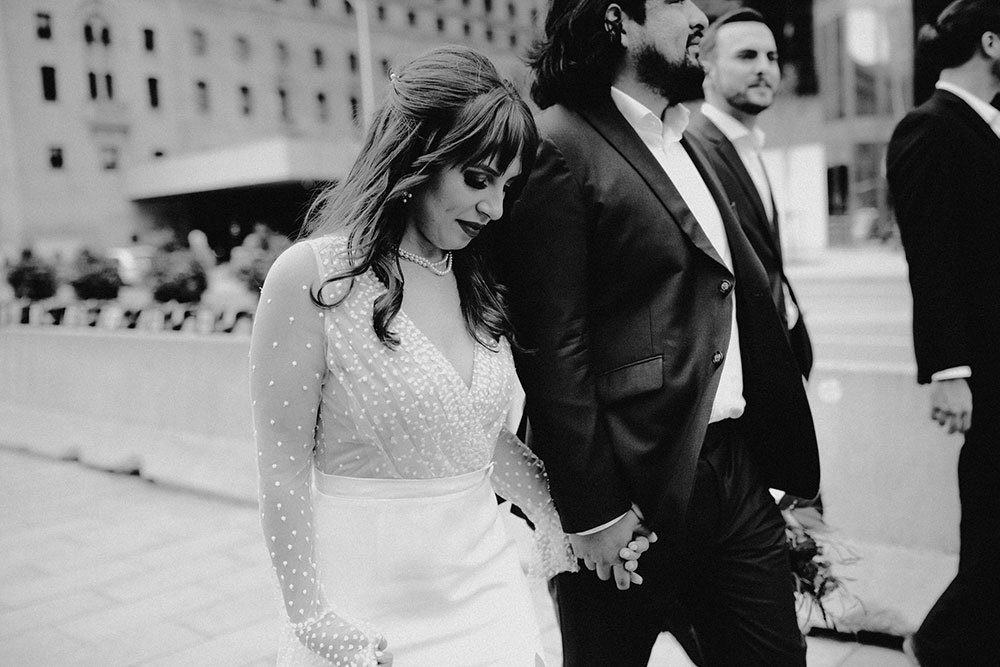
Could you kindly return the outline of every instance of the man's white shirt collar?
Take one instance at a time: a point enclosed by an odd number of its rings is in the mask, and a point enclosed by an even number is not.
[[[729,141],[735,145],[746,141],[755,151],[760,152],[763,148],[766,135],[759,127],[749,128],[726,112],[705,101],[701,106],[701,113],[712,121]]]
[[[639,131],[653,132],[659,135],[665,143],[674,143],[680,141],[689,121],[690,111],[682,104],[668,106],[665,110],[662,120],[644,105],[619,89],[613,86],[610,89],[612,100],[630,125]]]
[[[938,80],[935,85],[937,89],[946,91],[955,95],[964,101],[969,106],[1000,136],[1000,110],[998,110],[988,103],[965,89],[950,82]]]

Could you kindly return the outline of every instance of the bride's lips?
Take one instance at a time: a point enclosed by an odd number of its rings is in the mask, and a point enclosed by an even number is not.
[[[457,220],[458,223],[470,238],[474,238],[487,226],[484,224],[461,220]]]

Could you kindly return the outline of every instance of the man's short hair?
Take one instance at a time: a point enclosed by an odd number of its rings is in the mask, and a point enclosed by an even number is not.
[[[704,33],[699,46],[700,59],[708,59],[714,51],[716,46],[718,30],[725,25],[741,22],[753,22],[767,25],[765,18],[759,11],[748,7],[740,7],[732,10],[720,16],[710,24]]]
[[[940,69],[946,69],[961,66],[973,58],[981,49],[981,37],[986,32],[993,32],[1000,35],[1000,0],[957,0],[947,6],[938,16],[934,23],[928,23],[921,28],[918,35],[918,55],[930,66]]]

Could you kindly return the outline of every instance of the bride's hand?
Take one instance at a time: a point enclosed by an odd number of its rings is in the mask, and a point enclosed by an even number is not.
[[[616,566],[616,579],[628,577],[628,583],[642,585],[643,579],[637,572],[639,557],[649,549],[650,544],[656,542],[657,538],[655,533],[650,532],[648,536],[639,534],[634,535],[631,541],[619,551],[619,556],[624,561],[619,572]],[[621,586],[623,582],[619,581],[619,588],[628,588]]]

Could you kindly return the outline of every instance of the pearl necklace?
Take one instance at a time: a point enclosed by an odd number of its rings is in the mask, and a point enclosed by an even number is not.
[[[452,251],[447,251],[443,259],[433,262],[425,258],[410,252],[402,248],[398,248],[398,255],[404,259],[427,269],[438,276],[443,276],[449,273],[452,268]]]

